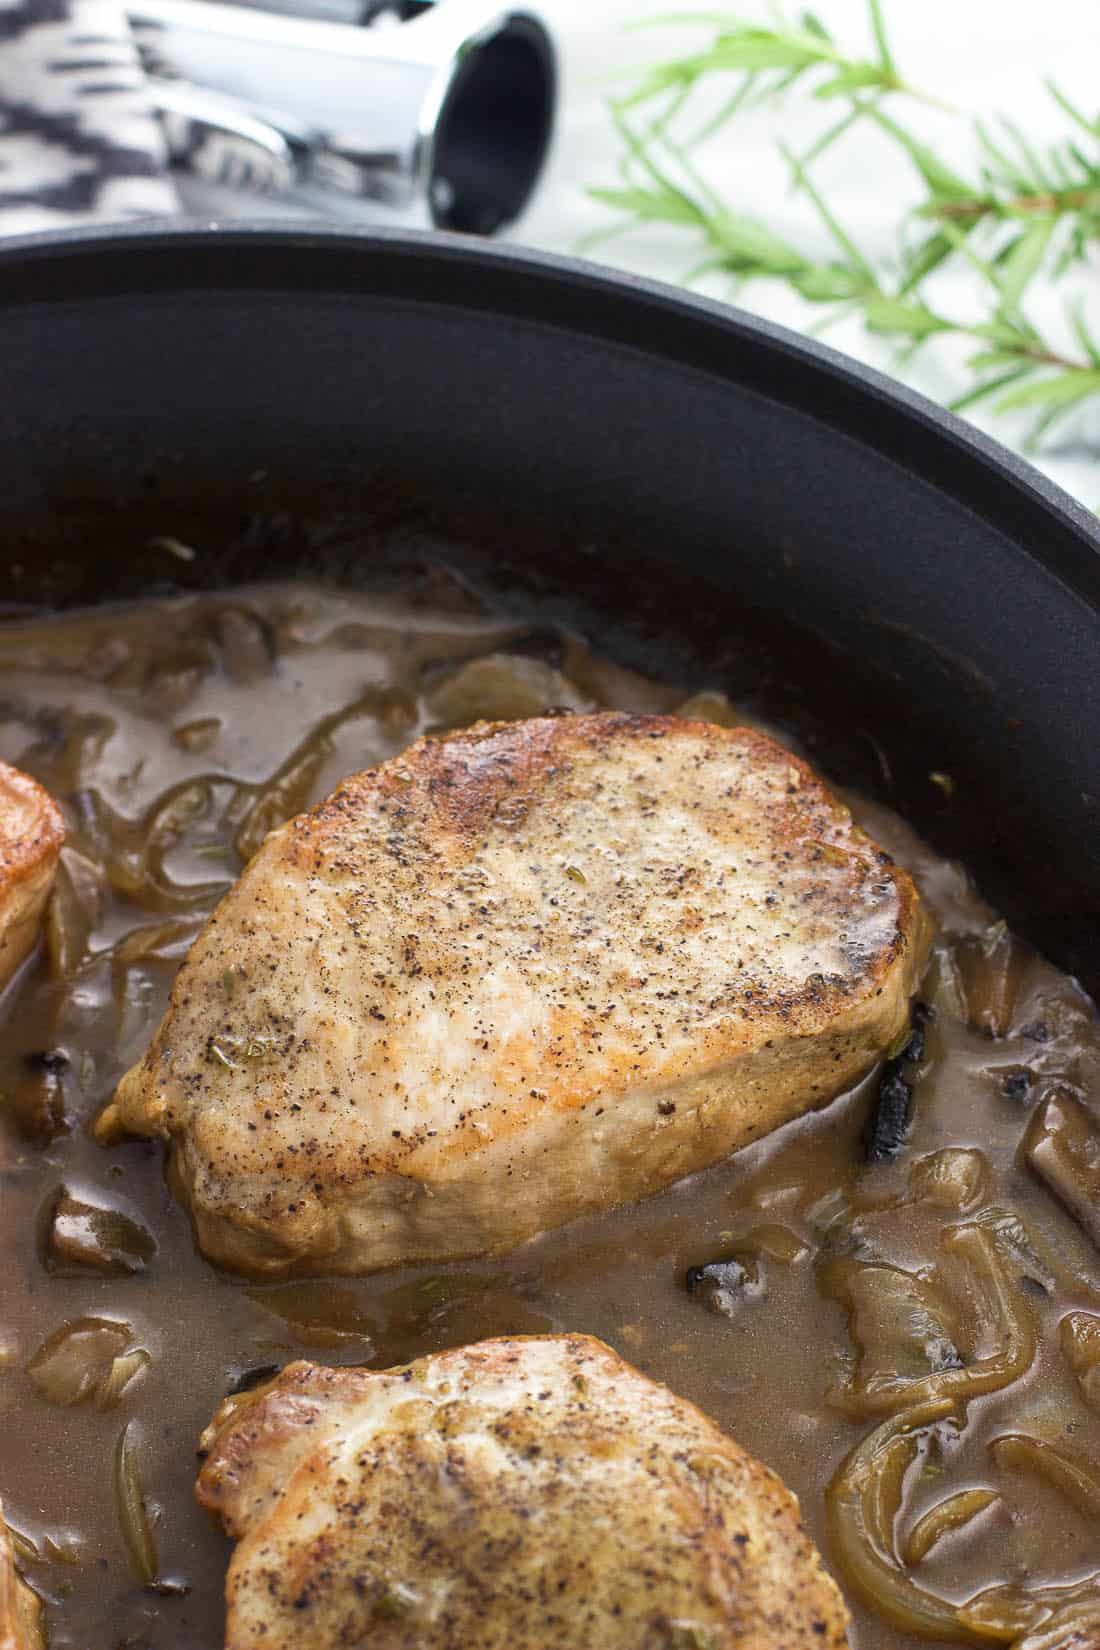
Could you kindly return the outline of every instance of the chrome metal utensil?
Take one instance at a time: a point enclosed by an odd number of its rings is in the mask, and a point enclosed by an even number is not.
[[[555,99],[555,53],[545,22],[528,9],[512,10],[495,0],[441,0],[433,6],[392,5],[365,8],[370,27],[205,0],[133,0],[129,17],[166,123],[170,150],[176,158],[231,186],[273,189],[313,186],[384,203],[404,221],[488,235],[517,217],[539,176],[551,134]]]

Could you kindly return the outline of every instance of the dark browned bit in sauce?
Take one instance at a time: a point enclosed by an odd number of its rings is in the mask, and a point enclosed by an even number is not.
[[[792,1486],[834,1572],[839,1562],[826,1514],[827,1489],[848,1453],[895,1412],[898,1384],[961,1375],[998,1354],[981,1269],[993,1254],[1024,1344],[1024,1374],[916,1431],[883,1517],[911,1576],[934,1597],[956,1605],[987,1588],[1069,1586],[1100,1571],[1100,1520],[1051,1468],[1052,1451],[1100,1484],[1100,1261],[1084,1206],[1100,1044],[1100,1022],[1084,993],[1007,934],[954,866],[937,860],[890,814],[852,798],[855,813],[916,875],[942,929],[924,992],[930,1011],[917,1044],[891,1051],[912,1123],[876,1162],[866,1152],[879,1074],[827,1108],[652,1200],[553,1233],[500,1260],[396,1270],[367,1278],[257,1285],[220,1274],[195,1254],[188,1219],[166,1190],[159,1149],[143,1142],[96,1148],[88,1123],[157,1024],[179,957],[266,830],[423,733],[490,716],[598,706],[672,711],[686,694],[596,657],[578,637],[536,634],[494,613],[441,573],[435,598],[353,594],[290,583],[6,626],[0,633],[0,757],[33,773],[63,806],[70,834],[46,936],[2,1000],[0,1104],[0,1490],[29,1578],[47,1600],[54,1650],[212,1650],[221,1643],[226,1545],[193,1502],[197,1437],[223,1395],[296,1357],[385,1367],[443,1347],[506,1332],[590,1331],[705,1410]],[[857,1650],[914,1650],[921,1640],[887,1624],[847,1585]],[[718,720],[730,706],[709,694],[695,708]]]

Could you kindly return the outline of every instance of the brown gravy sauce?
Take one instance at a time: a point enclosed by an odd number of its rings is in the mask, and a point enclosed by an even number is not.
[[[493,615],[443,573],[431,598],[352,594],[288,584],[7,626],[0,631],[0,757],[33,773],[59,799],[68,819],[69,930],[27,963],[0,1004],[0,1495],[22,1542],[25,1572],[47,1601],[54,1650],[212,1650],[221,1643],[226,1545],[192,1500],[197,1437],[223,1395],[249,1371],[301,1357],[385,1367],[446,1346],[505,1332],[589,1331],[699,1405],[794,1488],[829,1563],[825,1490],[847,1452],[876,1425],[829,1400],[859,1373],[844,1305],[824,1290],[828,1256],[863,1255],[919,1276],[967,1313],[940,1266],[939,1235],[961,1215],[912,1195],[911,1166],[945,1147],[981,1152],[984,1183],[974,1208],[1016,1215],[1035,1253],[1017,1247],[1008,1269],[1038,1338],[1038,1353],[1023,1379],[968,1406],[965,1427],[926,1433],[905,1479],[900,1524],[908,1529],[949,1493],[984,1486],[998,1497],[970,1522],[940,1539],[918,1565],[920,1585],[955,1602],[996,1583],[1067,1584],[1100,1570],[1098,1524],[1048,1481],[994,1458],[989,1442],[1006,1431],[1026,1433],[1100,1470],[1100,1418],[1064,1355],[1058,1326],[1070,1311],[1100,1312],[1100,1257],[1079,1226],[1016,1157],[1034,1107],[1055,1089],[1088,1099],[1100,1070],[1100,1022],[1077,985],[990,927],[994,919],[955,866],[936,860],[893,815],[852,798],[855,813],[916,874],[943,934],[926,993],[935,1010],[915,1077],[915,1123],[898,1161],[868,1166],[861,1141],[877,1079],[732,1159],[649,1201],[554,1232],[500,1261],[403,1269],[367,1278],[257,1286],[218,1273],[194,1252],[187,1216],[167,1194],[158,1148],[134,1142],[103,1151],[89,1140],[88,1123],[156,1026],[179,956],[263,829],[328,792],[342,776],[398,752],[423,730],[500,708],[448,686],[463,660],[501,652],[522,657],[516,710],[530,714],[562,671],[573,703],[671,711],[686,695],[595,657],[579,638],[547,636]],[[26,1367],[39,1347],[66,1323],[87,1315],[123,1321],[151,1360],[114,1407],[47,1402]],[[128,1213],[156,1238],[153,1260],[135,1276],[43,1265],[49,1210],[59,1189]],[[111,1463],[125,1423],[156,1537],[160,1592],[141,1584],[121,1531]],[[755,1283],[721,1310],[684,1286],[688,1268],[737,1252],[754,1260]],[[857,1650],[913,1650],[920,1641],[888,1626],[847,1589]],[[997,1037],[974,1008],[993,992]]]

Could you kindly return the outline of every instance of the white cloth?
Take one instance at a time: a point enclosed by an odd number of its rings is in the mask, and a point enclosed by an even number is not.
[[[0,226],[7,234],[57,228],[94,219],[112,220],[178,211],[179,201],[165,170],[160,131],[145,98],[144,82],[121,7],[112,0],[0,0]]]

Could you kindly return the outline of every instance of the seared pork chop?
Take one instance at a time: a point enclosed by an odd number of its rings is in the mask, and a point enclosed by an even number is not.
[[[650,1193],[717,1160],[850,1086],[900,1032],[925,961],[930,929],[910,879],[865,835],[807,765],[760,733],[659,716],[591,714],[476,726],[348,779],[328,800],[269,835],[188,955],[155,1039],[99,1121],[101,1139],[125,1130],[170,1140],[173,1181],[192,1209],[200,1245],[211,1259],[257,1274],[312,1269],[359,1273],[400,1262],[505,1251],[543,1229]]]
[[[328,1650],[344,1645],[431,1650],[671,1650],[828,1650],[845,1644],[846,1610],[799,1519],[798,1504],[782,1483],[700,1412],[589,1336],[567,1335],[495,1340],[430,1355],[402,1369],[381,1372],[295,1363],[261,1391],[227,1401],[202,1440],[210,1452],[197,1483],[198,1496],[237,1541],[227,1580],[227,1650]]]
[[[42,1606],[39,1598],[21,1577],[16,1569],[13,1543],[0,1505],[0,1650],[43,1650]]]
[[[0,989],[6,984],[34,945],[42,914],[55,877],[64,835],[64,824],[57,806],[43,787],[22,771],[0,761]]]

